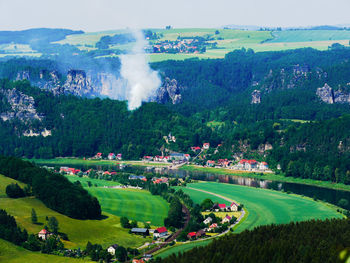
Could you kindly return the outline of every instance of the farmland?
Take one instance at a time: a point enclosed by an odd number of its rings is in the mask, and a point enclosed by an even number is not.
[[[90,260],[76,259],[59,256],[43,254],[39,252],[32,252],[25,249],[21,247],[16,246],[13,244],[4,240],[0,239],[0,262],[15,263],[20,263],[24,262],[29,263],[44,263],[48,262],[55,263],[78,262],[76,263],[91,262]]]
[[[87,189],[92,195],[97,197],[101,205],[103,211],[104,211],[117,216],[125,216],[132,220],[136,220],[139,222],[146,222],[150,221],[151,225],[162,226],[164,219],[167,215],[169,208],[167,202],[159,196],[155,196],[144,190],[128,189],[113,189],[92,187],[92,188]],[[142,224],[140,224],[141,228]]]
[[[240,232],[246,229],[252,229],[257,226],[271,224],[273,223],[278,224],[287,223],[293,221],[300,221],[313,219],[342,218],[342,215],[336,211],[333,207],[327,205],[321,202],[316,202],[310,199],[294,195],[290,195],[275,191],[257,188],[246,187],[237,185],[232,185],[220,183],[210,183],[205,182],[201,183],[188,184],[189,187],[214,193],[235,200],[240,203],[244,204],[249,213],[248,218],[239,225],[236,231]],[[181,188],[182,190],[190,195],[194,202],[199,203],[206,198],[210,198],[214,201],[219,202],[227,202],[220,198],[209,194],[186,188]]]
[[[84,187],[88,187],[88,182],[92,182],[90,183],[94,186],[100,187],[109,186],[114,186],[119,185],[119,183],[112,181],[103,180],[99,179],[94,179],[83,177],[74,176],[70,175],[65,176],[72,182],[75,183],[73,182],[79,181],[82,185]]]
[[[58,213],[46,207],[42,202],[35,198],[31,197],[21,198],[15,199],[7,198],[4,191],[6,186],[15,180],[13,180],[0,175],[0,208],[5,209],[9,214],[13,215],[20,226],[26,228],[29,233],[37,233],[43,228],[46,223],[46,217],[55,216],[59,222],[60,232],[66,233],[68,236],[70,241],[64,241],[66,247],[70,248],[75,247],[85,248],[87,242],[98,243],[105,247],[111,244],[118,242],[118,244],[128,247],[136,247],[142,245],[146,240],[138,236],[130,235],[127,229],[121,228],[119,217],[104,212],[103,215],[107,218],[99,220],[81,220],[73,219]],[[31,211],[33,207],[37,214],[39,224],[31,224]]]

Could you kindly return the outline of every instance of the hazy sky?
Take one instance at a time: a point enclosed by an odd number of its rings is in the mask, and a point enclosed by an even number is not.
[[[16,30],[37,27],[64,28],[81,29],[87,31],[97,31],[129,27],[136,28],[154,28],[169,25],[176,27],[216,27],[229,24],[269,26],[299,26],[333,24],[350,24],[350,0],[239,0],[151,0],[18,0],[0,0],[0,30]]]

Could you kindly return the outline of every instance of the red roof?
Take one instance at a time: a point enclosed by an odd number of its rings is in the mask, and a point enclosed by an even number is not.
[[[208,160],[207,163],[211,164],[215,164],[215,161],[211,160]]]
[[[238,207],[239,205],[237,203],[233,202],[231,203],[231,207],[235,205],[236,206]]]
[[[193,147],[190,148],[193,150],[200,150],[201,148],[197,146]]]
[[[210,146],[210,143],[203,143],[203,146]]]
[[[256,164],[258,162],[255,160],[248,160],[247,162],[250,164]]]
[[[46,229],[42,229],[39,233],[40,234],[48,234],[49,233]]]
[[[219,208],[226,208],[226,204],[218,204]]]
[[[245,159],[241,159],[243,160],[239,160],[241,161],[238,163],[243,164],[249,161]]]
[[[155,231],[159,232],[157,233],[162,233],[167,232],[167,231],[166,227],[159,227],[161,228],[157,228]]]
[[[95,155],[100,156],[102,155],[102,153],[98,153]]]
[[[269,165],[265,162],[261,162],[262,165],[267,165],[265,166]]]
[[[190,232],[190,234],[189,232],[187,236],[192,237],[196,236],[196,232]]]
[[[112,153],[109,153],[109,156],[114,156],[116,154]]]
[[[218,226],[217,223],[213,223],[212,226],[211,224],[209,228],[216,228]]]

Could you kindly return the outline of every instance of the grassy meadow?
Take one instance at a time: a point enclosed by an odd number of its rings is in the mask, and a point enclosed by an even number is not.
[[[81,177],[70,175],[66,175],[66,176],[69,180],[70,181],[74,183],[74,182],[79,181],[82,185],[84,187],[88,187],[88,184],[89,180],[92,184],[92,187],[96,187],[113,186],[121,185],[117,182],[104,180],[98,179],[93,179],[85,177]]]
[[[97,197],[101,205],[103,211],[120,217],[125,216],[132,220],[138,220],[140,227],[144,227],[141,222],[150,222],[151,225],[158,226],[163,226],[164,218],[168,215],[169,205],[165,200],[159,196],[151,195],[147,190],[127,189],[113,189],[92,187],[87,189],[93,196]]]
[[[271,224],[279,224],[288,223],[294,221],[301,221],[313,219],[340,218],[344,216],[337,212],[335,208],[328,204],[292,194],[286,194],[281,192],[270,190],[221,183],[209,182],[200,182],[186,185],[189,187],[221,195],[243,204],[249,214],[246,220],[241,223],[234,232],[240,232],[246,229],[252,229],[257,226]],[[194,202],[201,203],[204,199],[209,198],[217,202],[229,203],[228,202],[214,195],[186,188],[180,188],[190,195]]]
[[[32,252],[23,248],[1,239],[0,240],[0,262],[13,263],[48,263],[46,262],[55,263],[59,263],[74,262],[72,263],[94,262],[86,259],[77,259],[59,256],[44,254],[37,252]]]
[[[5,192],[5,186],[14,181],[14,180],[8,178],[0,175],[0,208],[4,209],[15,218],[18,224],[22,227],[26,228],[29,233],[37,233],[43,228],[46,223],[46,216],[55,216],[59,223],[59,231],[67,234],[69,238],[69,241],[64,241],[66,247],[71,248],[80,247],[85,248],[87,242],[98,243],[105,247],[111,244],[117,243],[127,247],[137,247],[143,244],[148,240],[139,236],[129,234],[127,229],[121,228],[120,219],[116,216],[103,211],[103,215],[107,218],[99,220],[81,220],[73,219],[47,208],[41,201],[33,197],[19,198],[17,199],[7,198]],[[33,207],[37,214],[39,224],[31,224],[31,211]]]

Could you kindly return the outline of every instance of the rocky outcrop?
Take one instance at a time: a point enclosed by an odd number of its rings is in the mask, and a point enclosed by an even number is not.
[[[30,80],[30,75],[29,71],[22,71],[18,72],[16,77],[16,81],[23,80]]]
[[[322,88],[318,88],[316,92],[316,95],[324,102],[329,104],[333,104],[334,102],[334,95],[333,90],[326,82],[325,84]]]
[[[64,90],[64,93],[67,93],[72,94],[78,96],[89,96],[94,94],[94,88],[92,87],[90,78],[87,78],[85,71],[81,70],[70,70],[67,75],[67,78],[63,86]]]
[[[348,93],[340,89],[339,90],[335,90],[332,88],[326,83],[325,84],[323,87],[317,89],[316,94],[322,101],[329,104],[338,103],[343,103],[350,104],[350,93]]]
[[[33,120],[37,120],[41,121],[44,115],[37,113],[35,107],[35,103],[34,98],[23,93],[19,91],[15,88],[11,90],[0,90],[0,92],[4,95],[11,107],[11,111],[5,112],[0,114],[1,119],[4,121],[11,120],[16,118],[24,122]]]
[[[251,104],[260,104],[261,102],[261,92],[258,90],[254,90],[251,94],[252,99],[251,100]]]
[[[170,102],[173,104],[177,104],[181,102],[182,100],[182,96],[180,92],[183,90],[183,87],[180,87],[175,79],[169,80],[171,79],[167,77],[162,85],[157,91],[155,101],[159,103],[165,103]]]

